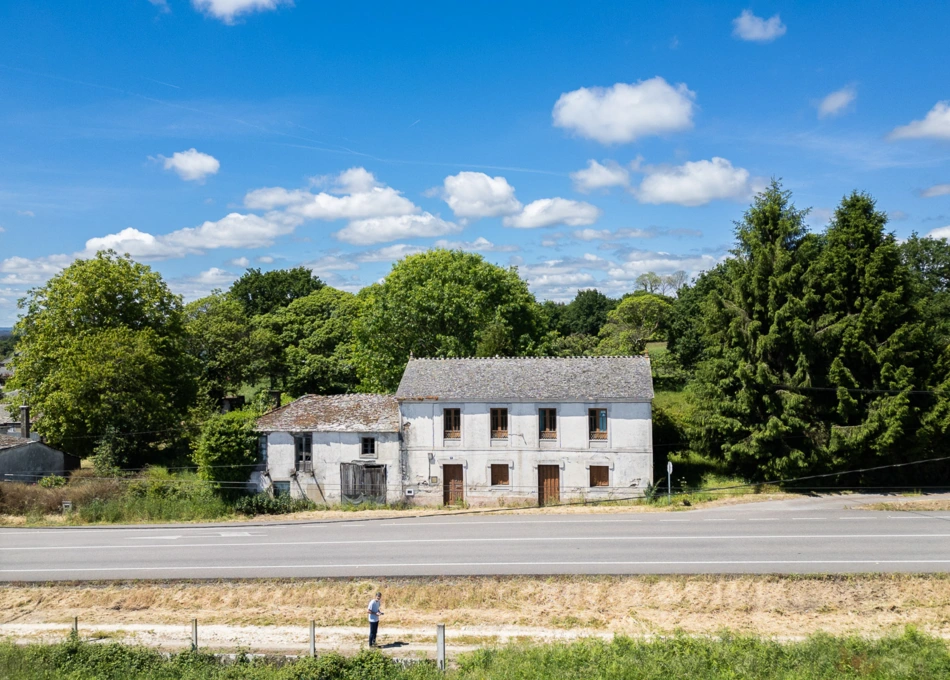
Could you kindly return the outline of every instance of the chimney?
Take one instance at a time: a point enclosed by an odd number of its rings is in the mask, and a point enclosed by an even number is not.
[[[282,394],[280,390],[270,390],[269,394],[271,398],[273,408],[280,408],[281,404],[281,398]]]
[[[21,436],[26,439],[30,438],[31,421],[30,420],[30,406],[26,405],[22,405],[20,408],[20,412]]]

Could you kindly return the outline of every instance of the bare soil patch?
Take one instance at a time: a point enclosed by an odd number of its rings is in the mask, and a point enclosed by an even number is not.
[[[0,634],[19,638],[50,634],[49,623],[59,636],[75,615],[88,632],[96,627],[112,636],[133,633],[147,643],[151,631],[153,645],[165,646],[170,639],[187,641],[187,625],[196,617],[202,628],[218,626],[215,639],[224,647],[281,648],[275,637],[293,639],[298,646],[310,619],[316,620],[322,645],[328,648],[358,648],[363,636],[365,605],[377,588],[384,591],[385,630],[419,644],[431,637],[435,624],[446,623],[459,643],[482,644],[513,639],[555,639],[585,635],[655,635],[681,631],[693,634],[714,634],[724,630],[785,638],[803,637],[815,632],[881,634],[912,625],[934,635],[950,638],[950,578],[942,575],[867,575],[813,577],[741,576],[510,577],[355,580],[277,580],[102,583],[0,586]]]
[[[910,500],[878,503],[862,506],[861,509],[884,511],[903,511],[907,512],[920,511],[950,511],[950,499],[923,499],[921,500]]]

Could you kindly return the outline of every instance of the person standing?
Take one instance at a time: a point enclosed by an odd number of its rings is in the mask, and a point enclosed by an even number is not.
[[[369,647],[375,647],[379,621],[379,617],[384,614],[380,609],[382,593],[378,591],[375,596],[369,603],[367,608],[369,625]]]

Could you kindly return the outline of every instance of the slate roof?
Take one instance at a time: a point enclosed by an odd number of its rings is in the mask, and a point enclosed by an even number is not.
[[[396,393],[399,400],[433,399],[447,401],[501,402],[506,401],[651,401],[654,395],[649,357],[644,356],[618,356],[614,357],[551,357],[436,359],[410,359]]]
[[[306,395],[287,405],[269,412],[258,419],[257,430],[264,432],[398,432],[400,420],[398,401],[391,395],[369,394],[324,395]]]
[[[0,450],[4,450],[13,448],[31,443],[31,440],[26,439],[16,436],[4,434],[0,434]]]

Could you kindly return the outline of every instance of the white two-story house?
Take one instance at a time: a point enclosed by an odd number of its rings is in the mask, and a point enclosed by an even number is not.
[[[378,395],[308,396],[260,418],[259,429],[267,434],[267,467],[271,488],[322,502],[373,500],[391,502],[400,500],[427,505],[450,504],[494,505],[530,502],[545,504],[584,498],[624,498],[640,495],[653,478],[652,420],[652,378],[648,357],[410,359],[395,396]],[[375,458],[369,459],[362,447],[368,438],[375,439]],[[260,486],[267,489],[266,474]]]

